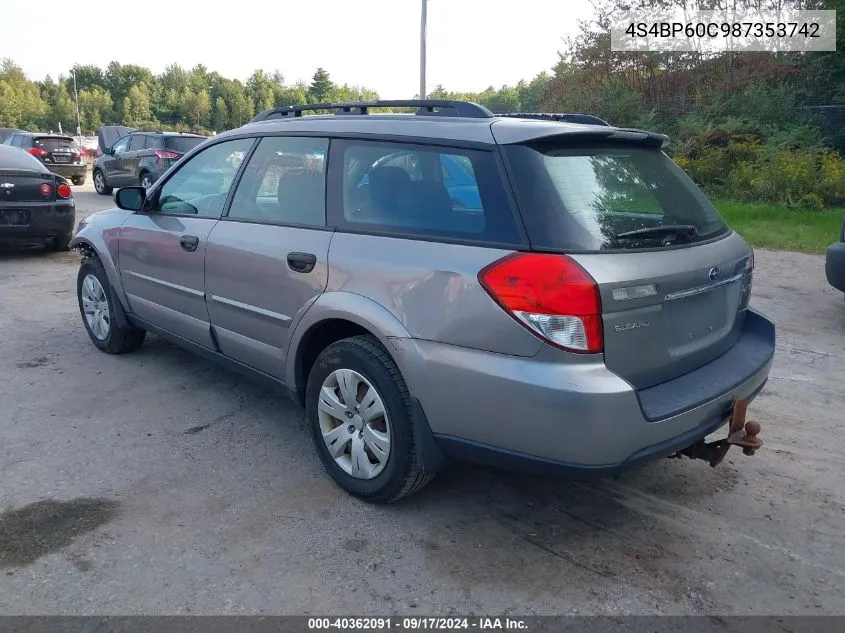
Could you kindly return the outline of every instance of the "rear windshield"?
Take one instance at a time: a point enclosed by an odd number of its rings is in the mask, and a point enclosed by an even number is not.
[[[670,247],[707,240],[725,234],[728,228],[702,192],[668,156],[658,149],[618,144],[565,146],[545,144],[507,146],[505,150],[515,177],[515,187],[532,247],[556,250],[596,251]]]
[[[35,146],[43,149],[46,151],[52,151],[61,148],[74,148],[74,140],[69,137],[37,137],[33,140],[35,141]]]
[[[205,137],[180,137],[164,137],[164,148],[170,150],[181,153],[186,153],[205,140]]]

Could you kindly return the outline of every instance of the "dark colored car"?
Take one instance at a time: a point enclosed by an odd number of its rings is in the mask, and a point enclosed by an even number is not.
[[[17,132],[24,132],[26,131],[16,128],[0,128],[0,144],[8,138],[8,137]]]
[[[49,171],[43,163],[23,150],[0,144],[0,243],[14,243],[18,245],[51,245],[57,250],[67,250],[75,224],[75,204],[70,186],[65,178]]]
[[[198,135],[167,132],[146,132],[132,131],[109,144],[111,128],[118,126],[110,126],[101,130],[99,138],[103,154],[94,162],[93,177],[96,191],[103,195],[109,195],[114,188],[137,185],[148,188],[184,154],[208,138]]]
[[[843,222],[843,226],[840,232],[839,241],[831,245],[827,250],[825,270],[827,279],[830,285],[839,290],[845,293],[845,222]]]
[[[75,185],[81,185],[85,182],[87,171],[87,165],[80,149],[72,137],[52,134],[44,134],[19,131],[12,134],[4,140],[3,144],[23,149],[36,158],[53,172],[60,175],[69,180]]]

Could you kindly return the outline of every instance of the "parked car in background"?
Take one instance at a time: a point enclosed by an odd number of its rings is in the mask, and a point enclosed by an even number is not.
[[[1,143],[12,134],[18,132],[23,132],[25,131],[15,128],[0,128],[0,143]]]
[[[101,130],[99,136],[102,154],[94,163],[92,174],[96,191],[103,195],[109,195],[114,188],[136,185],[148,188],[179,158],[205,140],[206,136],[169,132],[151,132],[131,131],[114,139],[115,131],[132,129],[110,126]]]
[[[4,140],[3,144],[23,149],[36,158],[54,173],[58,174],[71,181],[75,185],[82,185],[86,181],[87,167],[83,154],[73,138],[69,136],[18,131],[13,133]]]
[[[830,285],[840,291],[845,292],[845,220],[843,220],[843,225],[840,231],[839,241],[831,245],[828,249],[826,255],[825,271],[827,279]]]
[[[248,125],[220,134],[195,148],[152,187],[124,187],[114,196],[118,207],[86,217],[71,245],[84,254],[76,282],[82,325],[97,348],[116,355],[140,347],[148,330],[239,371],[279,386],[304,405],[315,449],[331,477],[348,492],[372,502],[390,502],[421,488],[448,457],[525,470],[587,477],[613,475],[648,460],[679,454],[718,464],[732,444],[751,455],[760,445],[758,424],[744,421],[745,409],[766,383],[775,348],[775,324],[750,307],[754,252],[663,150],[669,140],[664,135],[612,127],[563,114],[546,121],[526,120],[526,115],[496,115],[477,104],[449,101],[390,101],[281,107],[261,113]],[[416,114],[368,115],[370,107],[417,107]],[[730,433],[712,443],[703,438],[728,424]],[[314,109],[333,112],[327,116],[302,116]]]
[[[56,250],[67,250],[75,224],[75,206],[70,185],[65,178],[48,170],[45,164],[23,150],[5,145],[0,145],[0,242],[26,246],[35,245],[51,246]]]

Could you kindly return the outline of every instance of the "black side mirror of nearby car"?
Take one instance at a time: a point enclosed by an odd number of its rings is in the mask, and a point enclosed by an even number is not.
[[[132,186],[119,189],[115,195],[115,201],[118,207],[125,210],[138,211],[143,208],[146,197],[146,188],[138,186]]]

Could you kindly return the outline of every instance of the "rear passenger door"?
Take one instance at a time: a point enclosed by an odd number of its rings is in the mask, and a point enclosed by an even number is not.
[[[148,137],[144,134],[130,135],[130,139],[127,152],[123,157],[123,162],[122,167],[123,173],[122,178],[126,186],[139,185],[138,172],[138,166],[142,152],[145,148],[146,141]]]
[[[332,232],[326,226],[326,184],[325,171],[329,142],[326,138],[290,137],[264,137],[248,160],[227,214],[215,225],[208,238],[205,268],[209,318],[221,351],[235,360],[277,378],[283,378],[291,325],[327,287],[327,261]]]
[[[123,166],[123,160],[126,155],[128,146],[131,136],[127,136],[118,140],[112,147],[112,153],[107,155],[102,164],[109,186],[120,187],[128,185],[124,177]]]

